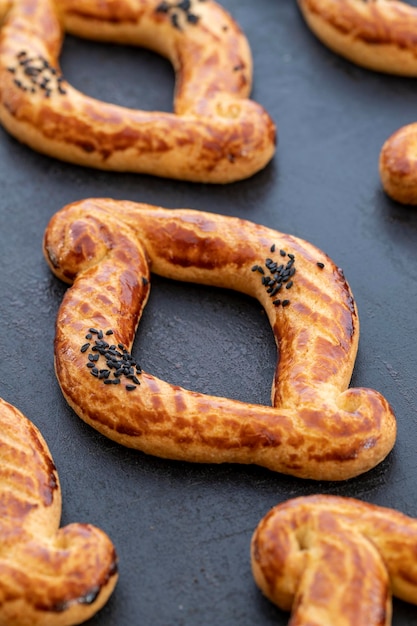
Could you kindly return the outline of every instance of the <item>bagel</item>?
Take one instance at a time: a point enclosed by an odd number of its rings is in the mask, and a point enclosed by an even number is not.
[[[397,0],[297,0],[300,10],[312,32],[330,49],[358,65],[371,70],[402,76],[417,77],[417,8]],[[417,122],[404,126],[390,136],[383,144],[379,157],[379,173],[384,191],[394,200],[403,204],[417,205]]]
[[[290,500],[273,508],[261,521],[254,532],[251,543],[251,562],[254,579],[265,596],[283,610],[292,612],[290,624],[305,626],[312,624],[346,626],[390,626],[392,610],[392,595],[412,604],[417,604],[417,569],[415,558],[417,547],[417,520],[392,509],[366,503],[352,498],[321,495],[314,495]]]
[[[72,524],[59,528],[61,513],[61,492],[58,474],[47,445],[38,429],[15,407],[0,399],[0,502],[1,506],[0,533],[1,552],[0,559],[0,623],[4,626],[69,626],[82,623],[94,615],[107,601],[117,582],[117,558],[114,546],[102,530],[88,524]]]
[[[244,34],[229,14],[212,0],[117,0],[10,0],[9,4],[3,0],[4,21],[0,35],[0,122],[9,133],[35,150],[65,161],[98,169],[134,172],[198,182],[227,183],[249,177],[264,167],[275,153],[275,124],[262,107],[248,98],[252,82],[252,62],[250,49]],[[59,67],[59,56],[65,31],[77,36],[113,43],[140,45],[169,58],[176,72],[176,84],[173,113],[141,111],[102,102],[80,93],[65,80]]]
[[[369,470],[384,459],[394,444],[396,433],[395,417],[387,400],[374,390],[348,387],[358,347],[359,325],[356,305],[342,271],[325,254],[306,241],[245,220],[186,209],[168,209],[125,201],[92,198],[70,204],[54,214],[45,230],[43,250],[49,266],[57,277],[72,285],[65,294],[57,316],[54,352],[56,375],[67,402],[84,421],[118,443],[160,457],[195,462],[257,464],[282,473],[311,479],[342,480]],[[272,406],[261,406],[185,390],[142,371],[130,354],[136,330],[149,294],[151,271],[167,278],[233,289],[258,299],[268,316],[280,354],[272,389]]]

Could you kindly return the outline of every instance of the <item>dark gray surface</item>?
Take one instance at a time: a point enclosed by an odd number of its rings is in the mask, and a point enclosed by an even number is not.
[[[352,496],[395,508],[417,518],[416,304],[417,300],[417,211],[394,204],[381,191],[377,168],[379,148],[393,130],[417,119],[417,81],[374,74],[353,66],[325,49],[308,31],[293,0],[224,0],[224,4],[241,24],[252,46],[255,68],[254,98],[265,106],[279,127],[279,144],[276,158],[266,170],[250,180],[224,187],[183,183],[141,176],[97,172],[61,163],[30,151],[0,130],[0,293],[0,396],[23,411],[41,430],[50,447],[59,472],[63,491],[63,524],[75,521],[95,523],[109,533],[120,556],[120,581],[110,602],[89,624],[100,626],[242,626],[286,624],[289,617],[260,596],[250,574],[249,543],[254,528],[270,507],[290,497],[319,492]],[[394,451],[384,463],[366,475],[344,483],[316,483],[273,474],[257,468],[232,466],[197,466],[165,461],[121,448],[85,425],[65,404],[53,373],[54,319],[66,287],[51,275],[41,254],[43,230],[53,213],[70,201],[90,196],[103,196],[147,202],[169,207],[189,207],[242,217],[305,238],[327,252],[345,271],[360,310],[361,332],[359,352],[352,384],[378,389],[393,404],[398,420],[398,439]],[[195,390],[268,404],[276,354],[271,331],[258,304],[239,295],[154,279],[151,298],[139,330],[135,352],[144,368],[165,379]],[[67,79],[87,94],[133,107],[170,110],[174,75],[168,62],[147,51],[93,44],[67,37],[61,61]],[[393,623],[397,626],[417,624],[417,607],[395,601]]]

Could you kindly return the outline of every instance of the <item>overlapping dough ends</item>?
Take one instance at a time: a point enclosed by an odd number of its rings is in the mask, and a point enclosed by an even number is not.
[[[55,369],[63,394],[74,411],[89,424],[118,443],[161,457],[193,462],[257,464],[281,473],[321,480],[343,480],[365,472],[382,461],[395,444],[396,420],[388,401],[375,390],[349,387],[359,339],[359,324],[355,301],[342,271],[325,254],[306,241],[245,220],[187,209],[172,210],[138,203],[98,198],[79,201],[60,210],[50,221],[44,235],[44,253],[51,270],[70,285],[57,314],[55,342]],[[272,387],[270,407],[194,392],[162,380],[143,370],[131,352],[137,326],[149,295],[151,272],[173,279],[237,290],[258,299],[268,315],[280,355]]]
[[[305,626],[313,624],[341,626],[390,626],[392,611],[392,596],[417,605],[417,569],[415,556],[417,549],[417,520],[390,508],[378,506],[351,498],[323,495],[314,495],[289,500],[271,509],[258,524],[251,541],[251,562],[254,579],[265,596],[282,609],[291,612],[290,624]]]
[[[117,582],[117,558],[113,544],[102,530],[87,524],[72,524],[59,528],[61,512],[61,494],[58,474],[45,441],[37,428],[13,406],[0,399],[0,622],[2,626],[70,626],[82,623],[92,617],[108,600]]]
[[[405,76],[417,76],[417,8],[396,0],[297,0],[301,11],[312,32],[328,47],[356,64],[371,70]]]
[[[265,167],[275,153],[276,135],[275,125],[263,107],[249,99],[252,83],[252,60],[249,45],[242,31],[229,14],[212,0],[191,0],[181,3],[158,0],[104,0],[100,3],[89,0],[10,0],[0,35],[0,122],[14,137],[38,151],[65,161],[99,169],[135,172],[198,182],[226,183],[247,178]],[[59,65],[59,56],[65,30],[79,36],[110,42],[145,46],[170,59],[176,73],[173,113],[136,110],[98,101],[77,91],[62,76]]]

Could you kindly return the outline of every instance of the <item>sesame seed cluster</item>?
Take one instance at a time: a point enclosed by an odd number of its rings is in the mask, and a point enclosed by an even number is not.
[[[23,50],[16,55],[16,64],[7,70],[14,75],[14,82],[17,87],[23,91],[33,93],[44,93],[45,97],[49,97],[53,93],[58,93],[63,95],[67,92],[63,86],[64,79],[57,69],[51,66],[47,60],[40,55],[33,57],[29,56],[27,52]]]
[[[125,385],[126,391],[133,391],[140,383],[138,377],[142,372],[141,368],[136,362],[133,356],[128,352],[123,344],[111,345],[106,341],[104,337],[113,335],[113,331],[110,329],[104,332],[91,327],[85,337],[88,341],[82,345],[80,350],[83,354],[89,352],[86,367],[90,369],[90,373],[99,380],[103,380],[105,385],[120,384],[122,376],[127,378],[129,382]],[[106,361],[106,368],[99,368],[99,362],[101,358]]]
[[[200,18],[197,14],[193,12],[193,4],[192,0],[180,0],[176,2],[171,2],[164,0],[157,7],[156,11],[160,13],[165,13],[169,14],[172,26],[181,31],[181,21],[190,24],[196,24]],[[204,2],[207,0],[198,0],[198,2]]]
[[[256,264],[251,268],[253,272],[259,272],[261,275],[261,280],[271,298],[275,298],[282,288],[289,290],[293,285],[293,278],[296,272],[295,261],[295,254],[285,252],[282,248],[279,252],[281,258],[280,261],[276,261],[271,258],[266,258],[263,266]],[[273,302],[274,306],[280,306],[287,307],[290,303],[289,298],[276,298]],[[275,243],[270,247],[270,252],[275,252]]]

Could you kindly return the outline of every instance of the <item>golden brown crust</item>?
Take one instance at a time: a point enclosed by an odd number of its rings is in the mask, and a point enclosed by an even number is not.
[[[394,444],[396,433],[395,418],[387,401],[374,390],[348,387],[356,355],[359,336],[359,324],[354,300],[342,272],[327,256],[306,241],[243,220],[184,209],[170,210],[142,204],[104,199],[91,199],[66,206],[53,217],[45,231],[44,252],[53,273],[73,286],[67,290],[57,318],[55,345],[56,373],[65,398],[80,417],[101,432],[120,443],[162,457],[199,462],[257,463],[273,470],[306,478],[340,480],[362,473],[383,460]],[[140,375],[140,385],[127,392],[130,381],[122,376],[118,385],[93,376],[86,364],[96,350],[97,372],[108,369],[105,356],[94,346],[97,340],[124,346],[129,354],[150,286],[150,271],[174,279],[234,289],[258,299],[267,313],[281,353],[272,390],[272,408],[191,392],[164,382],[145,372]],[[274,271],[288,274],[277,294],[264,282],[268,273],[267,258],[286,267]],[[112,330],[115,335],[98,339],[95,333],[86,339],[90,327],[103,331]],[[276,304],[277,299],[289,301],[288,307]]]
[[[114,547],[107,536],[99,529],[87,524],[71,524],[59,529],[61,510],[61,494],[58,475],[46,443],[38,429],[13,406],[0,399],[0,540],[2,548],[0,558],[0,623],[4,626],[69,626],[81,623],[93,616],[107,601],[117,582],[117,559]]]
[[[336,624],[340,626],[382,626],[391,624],[391,595],[416,605],[417,601],[417,570],[415,566],[415,556],[417,548],[417,521],[392,509],[381,507],[350,498],[322,495],[295,498],[275,507],[261,520],[252,537],[251,548],[252,571],[257,584],[266,596],[284,610],[292,611],[291,625],[304,626],[311,624]]]
[[[225,183],[245,178],[264,168],[275,152],[275,126],[266,111],[258,104],[248,99],[252,81],[252,58],[246,38],[231,16],[212,0],[191,0],[189,8],[174,8],[175,3],[158,0],[121,0],[117,2],[90,0],[15,0],[7,14],[0,35],[0,121],[11,134],[34,149],[63,160],[95,168],[136,172],[200,182]],[[105,103],[86,96],[69,85],[61,75],[58,61],[65,30],[81,37],[148,47],[171,59],[177,77],[173,113],[140,111]]]
[[[381,150],[379,160],[379,170],[381,179],[385,192],[393,199],[403,204],[412,205],[417,205],[417,123],[412,123],[401,128],[391,135],[385,142]]]
[[[396,0],[298,0],[298,5],[309,27],[324,44],[334,51],[361,66],[376,71],[407,76],[417,76],[417,45],[415,36],[417,24],[417,8]]]

